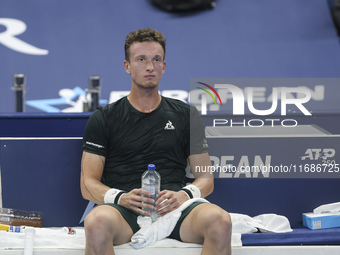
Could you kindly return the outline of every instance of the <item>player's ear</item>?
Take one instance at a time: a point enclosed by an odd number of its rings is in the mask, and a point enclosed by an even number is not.
[[[167,62],[163,61],[163,72],[162,73],[164,74],[166,67],[166,63]]]
[[[123,64],[126,72],[129,74],[131,74],[130,69],[130,64],[126,59]]]

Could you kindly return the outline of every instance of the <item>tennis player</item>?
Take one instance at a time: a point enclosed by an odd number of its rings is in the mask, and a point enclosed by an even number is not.
[[[149,209],[155,209],[161,217],[174,210],[189,199],[208,196],[214,190],[214,180],[211,174],[198,171],[193,171],[195,179],[191,185],[185,185],[185,169],[188,162],[193,170],[204,167],[211,166],[203,125],[196,108],[180,101],[160,96],[158,91],[160,81],[166,69],[165,54],[166,41],[163,34],[153,29],[142,29],[132,32],[126,37],[124,66],[126,73],[131,76],[131,90],[128,96],[104,107],[99,107],[91,116],[84,131],[83,146],[83,155],[81,165],[81,191],[84,198],[98,204],[88,215],[85,220],[86,246],[86,254],[114,254],[114,246],[130,242],[131,238],[139,229],[137,222],[138,215],[150,215],[141,209],[143,202],[150,203]],[[170,237],[188,243],[203,244],[202,255],[224,255],[231,254],[231,220],[228,213],[216,205],[209,203],[194,203],[184,210]],[[162,180],[160,198],[156,201],[148,197],[149,193],[141,188],[141,175],[150,163],[155,164]]]

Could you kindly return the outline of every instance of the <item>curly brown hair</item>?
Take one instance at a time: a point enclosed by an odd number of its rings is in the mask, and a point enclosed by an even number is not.
[[[129,63],[130,61],[129,56],[130,54],[129,50],[132,44],[136,42],[155,42],[159,43],[162,47],[164,51],[164,59],[165,57],[165,52],[166,40],[164,35],[160,32],[154,29],[150,28],[143,28],[129,33],[126,38],[124,47],[125,49],[125,58]]]

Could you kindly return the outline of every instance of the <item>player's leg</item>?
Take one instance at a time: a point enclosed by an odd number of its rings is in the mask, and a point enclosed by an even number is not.
[[[102,205],[94,208],[87,216],[85,220],[84,225],[86,237],[86,245],[85,254],[89,255],[94,254],[98,255],[101,254],[114,254],[113,245],[116,244],[116,245],[125,243],[129,242],[133,234],[133,232],[131,228],[117,209],[111,206],[107,205]]]
[[[232,225],[230,215],[225,211],[219,207],[213,204],[208,203],[204,203],[195,207],[185,218],[180,228],[180,237],[183,242],[196,243],[203,243],[202,255],[231,255],[231,233]]]

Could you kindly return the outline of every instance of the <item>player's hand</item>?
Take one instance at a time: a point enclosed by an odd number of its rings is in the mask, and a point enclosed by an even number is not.
[[[157,211],[158,215],[163,216],[179,207],[186,201],[189,199],[185,192],[181,191],[177,192],[166,190],[164,190],[160,192],[160,198],[156,201],[156,205],[155,210]]]
[[[127,208],[135,211],[140,214],[148,216],[150,216],[150,212],[145,211],[140,208],[144,207],[152,210],[155,207],[151,204],[155,203],[154,199],[149,198],[150,195],[151,197],[151,193],[143,189],[134,189],[129,192],[122,195],[120,199],[119,205],[123,206]]]

